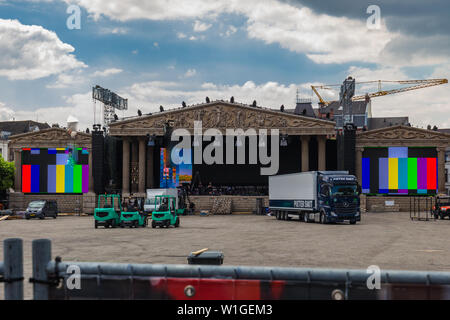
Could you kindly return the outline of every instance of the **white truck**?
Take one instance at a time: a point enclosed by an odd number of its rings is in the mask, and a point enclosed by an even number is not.
[[[157,211],[159,208],[159,204],[155,204],[155,196],[160,195],[170,195],[175,197],[176,199],[176,208],[174,209],[178,209],[179,203],[178,190],[175,188],[161,188],[157,189],[147,189],[146,191],[147,195],[146,199],[144,203],[144,211],[150,215],[153,211]]]
[[[298,216],[300,220],[307,222],[314,222],[327,223],[348,221],[353,224],[360,220],[360,209],[359,190],[357,180],[355,176],[349,175],[347,171],[312,171],[299,173],[271,176],[269,178],[269,208],[278,220],[289,220],[293,215]]]

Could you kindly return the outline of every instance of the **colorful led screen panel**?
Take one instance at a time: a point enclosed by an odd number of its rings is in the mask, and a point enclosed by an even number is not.
[[[184,183],[190,183],[192,180],[192,158],[191,149],[172,149],[172,158],[169,153],[169,149],[164,148],[160,148],[160,188],[174,188],[179,186]]]
[[[437,155],[436,148],[418,147],[380,147],[378,148],[365,148],[363,155],[361,166],[362,170],[362,192],[376,194],[436,194],[438,186],[438,178]]]
[[[21,153],[22,189],[22,193],[63,193],[76,194],[87,193],[89,190],[89,168],[88,163],[89,154],[86,148],[23,148]]]

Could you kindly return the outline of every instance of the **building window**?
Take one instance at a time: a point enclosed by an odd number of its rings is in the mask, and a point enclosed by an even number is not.
[[[445,169],[445,183],[448,183],[449,178],[448,180],[449,177],[448,176],[448,169]]]

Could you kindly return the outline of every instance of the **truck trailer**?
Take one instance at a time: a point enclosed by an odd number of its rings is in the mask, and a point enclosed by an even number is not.
[[[348,171],[312,171],[305,172],[272,176],[269,177],[269,208],[277,220],[289,220],[294,216],[298,216],[301,221],[308,222],[319,222],[324,224],[329,223],[349,221],[350,224],[354,224],[361,219],[360,210],[359,188],[356,177],[348,174]]]

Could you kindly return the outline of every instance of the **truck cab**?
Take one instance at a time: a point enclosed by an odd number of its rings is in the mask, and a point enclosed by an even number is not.
[[[361,219],[360,214],[360,208],[359,189],[356,177],[352,175],[334,174],[319,174],[318,189],[318,205],[319,221],[324,223],[331,222],[342,222],[348,220],[350,224],[354,224]]]

